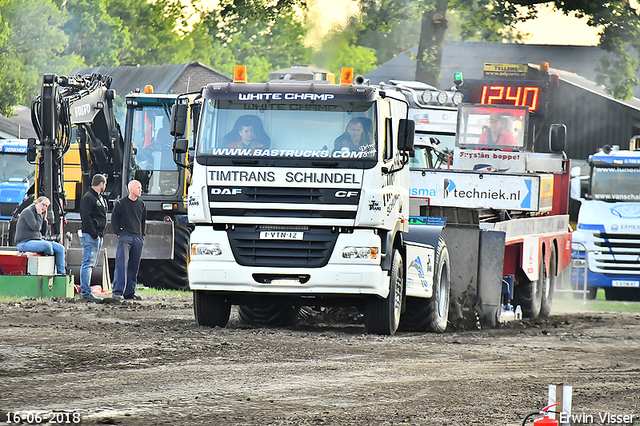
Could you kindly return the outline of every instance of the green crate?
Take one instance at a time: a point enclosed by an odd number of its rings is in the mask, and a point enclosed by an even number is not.
[[[57,297],[64,298],[70,298],[74,296],[73,277],[65,275],[48,276],[46,275],[0,275],[0,294],[22,297],[47,298]]]

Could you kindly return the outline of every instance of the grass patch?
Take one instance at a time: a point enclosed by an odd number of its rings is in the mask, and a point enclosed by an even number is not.
[[[636,312],[640,313],[640,302],[614,301],[610,301],[606,300],[605,293],[603,288],[599,288],[595,300],[588,300],[584,304],[582,299],[576,299],[571,295],[567,294],[554,298],[553,304],[552,313],[581,312]]]

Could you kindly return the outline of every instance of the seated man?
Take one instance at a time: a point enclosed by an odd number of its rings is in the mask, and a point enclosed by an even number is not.
[[[361,152],[367,155],[375,155],[375,145],[373,141],[373,132],[371,120],[363,117],[357,117],[350,120],[346,127],[345,132],[334,141],[334,152],[340,151],[355,152]]]
[[[41,196],[35,200],[34,204],[24,209],[20,214],[16,227],[15,240],[17,249],[22,252],[30,252],[39,253],[47,255],[55,255],[57,273],[62,275],[66,273],[65,264],[65,256],[64,247],[57,242],[47,241],[43,239],[42,232],[46,230],[48,225],[45,216],[50,203],[47,197]]]
[[[491,114],[489,127],[480,136],[478,143],[491,146],[495,145],[500,146],[518,146],[518,143],[513,135],[513,134],[502,128],[503,120],[502,114],[495,112]]]
[[[222,142],[224,147],[232,149],[264,149],[269,148],[271,140],[264,130],[262,123],[259,117],[251,115],[243,115],[237,119],[231,132],[224,136]]]

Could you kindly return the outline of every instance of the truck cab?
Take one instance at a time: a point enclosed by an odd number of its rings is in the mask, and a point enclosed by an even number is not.
[[[189,222],[195,225],[190,244],[189,282],[194,294],[194,313],[199,325],[223,326],[228,322],[231,305],[240,305],[240,317],[254,323],[283,324],[301,306],[357,306],[365,312],[365,323],[370,333],[393,334],[398,328],[406,297],[431,299],[433,290],[438,252],[438,240],[404,242],[409,230],[409,159],[413,151],[413,121],[407,119],[409,109],[406,101],[395,98],[378,87],[350,83],[335,85],[324,82],[297,82],[289,80],[264,84],[239,82],[210,84],[204,88],[188,203]],[[438,324],[442,332],[446,324],[446,311]],[[176,151],[185,151],[186,146],[177,141]]]
[[[586,262],[586,278],[590,298],[595,298],[597,289],[604,288],[606,298],[610,300],[640,300],[640,267],[636,264],[640,251],[640,226],[637,221],[640,216],[640,195],[637,188],[640,175],[640,150],[620,150],[618,146],[605,145],[602,149],[588,157],[590,171],[586,194],[582,190],[582,180],[579,175],[579,170],[572,170],[572,198],[579,200],[581,204],[578,215],[577,228],[573,235],[573,240],[577,243],[576,257]]]

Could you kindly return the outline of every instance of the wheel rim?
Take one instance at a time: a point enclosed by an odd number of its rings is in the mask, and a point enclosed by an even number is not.
[[[442,270],[440,271],[438,289],[438,309],[440,316],[444,313],[448,305],[448,301],[446,295],[446,278],[447,280],[444,264]]]

